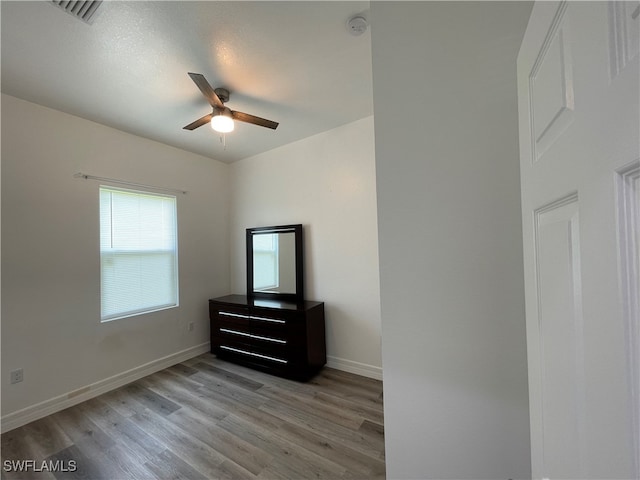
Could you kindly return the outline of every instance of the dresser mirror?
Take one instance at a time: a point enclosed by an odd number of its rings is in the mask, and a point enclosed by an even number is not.
[[[299,301],[304,300],[303,283],[303,251],[302,224],[292,225],[250,228],[246,232],[247,264],[247,296],[254,297]]]

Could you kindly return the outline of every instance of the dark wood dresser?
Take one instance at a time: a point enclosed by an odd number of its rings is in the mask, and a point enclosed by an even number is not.
[[[209,310],[211,326],[211,351],[219,357],[278,375],[302,380],[306,380],[319,371],[326,362],[324,303],[311,301],[296,302],[250,297],[243,295],[229,295],[209,300]]]

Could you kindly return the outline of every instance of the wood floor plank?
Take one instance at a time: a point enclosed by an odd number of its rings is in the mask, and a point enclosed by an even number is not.
[[[99,397],[100,400],[108,405],[121,415],[125,417],[130,417],[146,410],[146,407],[130,395],[122,388],[118,388],[104,394]]]
[[[378,437],[378,443],[381,447],[380,454],[379,452],[378,459],[385,461],[384,436],[384,426],[381,424],[375,423],[368,420],[365,420],[359,429],[359,432],[366,433],[369,438],[374,437]]]
[[[82,409],[72,407],[50,416],[75,444],[68,449],[62,450],[63,455],[59,452],[48,458],[55,460],[65,460],[72,455],[77,455],[78,472],[60,472],[61,478],[83,478],[83,472],[88,472],[92,477],[109,479],[118,478],[127,478],[130,471],[139,472],[134,459],[130,457],[116,445],[116,441],[113,436],[109,435],[87,416],[83,414]]]
[[[381,405],[382,401],[380,397],[380,392],[363,387],[359,385],[350,385],[345,379],[332,377],[328,373],[325,375],[319,375],[310,380],[309,384],[316,386],[320,391],[339,392],[342,397],[356,401],[360,401],[368,405]]]
[[[144,465],[155,473],[159,478],[167,479],[202,480],[207,480],[207,477],[195,469],[178,457],[169,451],[165,450]]]
[[[384,425],[380,424],[366,420],[365,420],[358,430],[361,432],[369,432],[373,435],[377,435],[382,439],[384,439]]]
[[[274,434],[274,430],[258,427],[235,415],[230,415],[221,421],[218,425],[251,444],[271,454],[272,460],[268,466],[260,472],[259,477],[265,477],[265,472],[272,472],[275,468],[281,472],[286,472],[289,478],[323,478],[332,479],[340,477],[345,471],[343,467],[330,461],[323,457],[316,454],[285,438]]]
[[[132,455],[127,445],[123,445],[117,443],[113,447],[109,448],[105,453],[104,461],[117,466],[120,471],[124,472],[123,478],[127,479],[132,478],[143,480],[163,480],[163,477],[159,477],[153,473],[154,472],[145,466],[146,462],[142,464],[136,455]]]
[[[357,385],[363,388],[371,390],[371,391],[380,393],[382,390],[382,385],[380,381],[375,379],[327,367],[328,368],[323,369],[323,376],[328,378],[341,379],[351,385]]]
[[[207,445],[217,452],[256,476],[262,469],[270,463],[272,456],[268,453],[252,445],[218,426],[217,424],[207,423],[206,418],[195,411],[187,409],[182,409],[168,417],[177,427],[186,431],[195,438]]]
[[[369,435],[365,432],[351,430],[335,424],[331,424],[299,410],[284,406],[276,402],[269,402],[260,409],[279,417],[283,422],[283,428],[290,426],[296,426],[310,431],[319,436],[328,438],[335,440],[348,447],[359,451],[374,458],[378,458],[380,453],[384,450],[384,443],[380,441],[377,435]]]
[[[295,441],[296,443],[313,452],[337,464],[342,466],[347,470],[358,472],[363,475],[376,475],[384,472],[384,462],[374,458],[370,455],[362,452],[346,445],[332,438],[328,438],[310,429],[302,427],[298,425],[287,423],[282,426],[275,434],[284,436]]]
[[[195,365],[199,372],[207,372],[213,376],[218,377],[228,382],[249,390],[255,391],[262,387],[262,383],[254,381],[245,377],[211,365],[203,362],[202,362]]]
[[[189,376],[193,374],[198,372],[198,370],[187,365],[183,363],[178,363],[180,364],[177,364],[167,368],[166,370],[176,372],[184,376]]]
[[[218,405],[223,406],[227,412],[251,421],[256,425],[263,426],[274,429],[279,427],[283,423],[281,419],[258,408],[238,402],[232,398],[215,390],[205,386],[198,389],[202,394],[207,396]]]
[[[143,386],[138,381],[123,387],[123,390],[144,405],[162,415],[167,415],[181,408],[180,405],[155,392],[154,392]]]
[[[322,479],[331,480],[342,478],[342,475],[328,474],[311,465],[297,462],[289,457],[285,458],[278,458],[270,465],[261,472],[258,478],[266,480],[282,480],[303,479],[310,478],[322,480]]]
[[[296,392],[289,392],[281,388],[267,385],[258,390],[259,393],[272,400],[280,403],[303,411],[307,413],[354,430],[359,429],[365,419],[354,412],[345,409],[336,407],[308,395],[304,395]]]
[[[217,472],[215,476],[211,477],[212,478],[224,480],[251,480],[257,477],[239,465],[229,460],[224,460],[217,468]]]
[[[204,381],[198,381],[197,378],[192,377],[196,374],[185,375],[178,370],[171,368],[169,368],[164,370],[157,372],[151,376],[145,378],[144,380],[153,379],[157,377],[162,380],[170,380],[178,385],[183,389],[192,392],[198,388],[204,386]]]
[[[385,473],[375,474],[370,474],[364,478],[361,473],[348,471],[340,478],[343,480],[385,480],[386,478]]]
[[[230,383],[217,375],[213,375],[210,371],[203,370],[191,376],[191,378],[199,382],[202,382],[203,386],[216,391],[238,402],[251,407],[257,408],[264,403],[267,399],[258,394],[253,391],[249,391],[232,383]]]
[[[228,413],[225,409],[220,407],[206,395],[201,393],[197,389],[198,386],[189,388],[184,386],[184,381],[170,374],[163,372],[158,372],[152,376],[139,380],[140,384],[174,402],[184,407],[188,407],[199,411],[212,420],[219,420],[225,417]]]
[[[1,448],[2,461],[8,459],[12,460],[29,459],[41,461],[52,454],[65,448],[72,445],[74,443],[55,422],[49,417],[38,420],[2,435]]]
[[[10,466],[6,471],[4,467],[2,470],[2,479],[11,480],[55,480],[55,477],[53,473],[48,471],[44,471],[40,472],[30,468],[26,471],[24,467],[16,466]]]
[[[79,468],[76,472],[28,472],[20,474],[2,470],[0,480],[103,479],[140,480],[198,478],[242,480],[267,479],[304,480],[308,479],[355,480],[383,479],[385,474],[384,458],[383,395],[381,382],[326,368],[308,382],[300,382],[274,376],[221,360],[208,352],[132,383],[4,434],[0,438],[0,458],[63,461],[75,460]]]
[[[80,442],[86,444],[87,448],[91,448],[97,452],[100,452],[114,445],[115,441],[90,419],[83,415],[80,409],[71,407],[51,415],[49,418],[53,420],[64,433],[76,444]]]
[[[127,449],[128,454],[139,463],[144,463],[154,458],[167,448],[158,442],[151,436],[137,426],[129,419],[121,415],[104,402],[99,398],[94,398],[77,406],[77,408],[97,425],[119,445]]]
[[[384,422],[384,416],[381,406],[377,405],[373,406],[368,404],[368,401],[366,404],[341,397],[337,395],[327,393],[322,391],[320,392],[314,392],[314,398],[328,405],[331,405],[342,410],[354,413],[366,420],[382,425]]]
[[[51,456],[47,460],[55,462],[57,461],[64,465],[70,465],[72,460],[75,464],[75,469],[64,470],[54,473],[55,478],[59,480],[108,480],[118,478],[125,478],[126,474],[118,465],[112,462],[106,461],[103,454],[87,456],[86,451],[76,445],[73,445]]]
[[[207,474],[207,471],[221,464],[227,458],[189,433],[172,423],[166,420],[166,418],[148,410],[145,412],[138,413],[131,417],[131,421],[152,436],[158,441],[166,446],[167,449],[187,462],[203,474]]]
[[[163,480],[162,477],[158,477],[149,469],[144,466],[135,455],[132,455],[130,449],[117,443],[105,451],[101,459],[99,466],[100,470],[106,472],[104,477],[108,479],[115,479],[119,478],[128,479],[151,480]]]

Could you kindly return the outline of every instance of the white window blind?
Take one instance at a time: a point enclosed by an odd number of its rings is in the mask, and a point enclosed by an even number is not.
[[[100,186],[100,247],[101,269],[101,319],[104,321],[177,306],[178,302],[177,224],[176,213],[176,197]]]

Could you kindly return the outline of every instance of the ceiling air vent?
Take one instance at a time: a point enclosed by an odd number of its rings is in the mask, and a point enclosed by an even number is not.
[[[73,16],[89,24],[91,24],[95,13],[102,2],[102,0],[85,1],[66,1],[52,0],[52,3]]]

